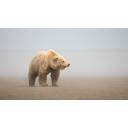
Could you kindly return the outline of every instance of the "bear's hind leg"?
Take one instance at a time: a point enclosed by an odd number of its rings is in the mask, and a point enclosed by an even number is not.
[[[56,71],[52,71],[51,74],[52,86],[58,86],[57,83],[57,82],[59,78],[60,70],[54,70]]]
[[[34,87],[35,86],[35,82],[37,75],[33,74],[32,74],[30,75],[29,76],[29,85],[30,87]]]
[[[40,86],[48,86],[47,81],[47,75],[45,74],[40,74],[39,77],[39,82]]]

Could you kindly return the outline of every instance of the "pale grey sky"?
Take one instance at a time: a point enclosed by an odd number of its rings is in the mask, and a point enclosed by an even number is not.
[[[9,49],[14,50],[22,50],[49,49],[49,48],[56,49],[61,49],[72,50],[79,49],[77,50],[94,49],[128,49],[128,29],[81,29],[52,29],[48,28],[44,29],[26,29],[22,28],[24,29],[0,29],[0,50],[5,50]]]

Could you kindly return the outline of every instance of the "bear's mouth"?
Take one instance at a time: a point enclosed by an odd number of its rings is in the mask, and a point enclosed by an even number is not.
[[[60,67],[61,70],[63,70],[67,67]]]
[[[60,66],[60,69],[63,70],[67,67],[65,66]]]

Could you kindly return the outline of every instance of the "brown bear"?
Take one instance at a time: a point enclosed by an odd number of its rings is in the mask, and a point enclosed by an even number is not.
[[[39,82],[40,86],[48,86],[47,81],[47,76],[50,72],[51,74],[52,86],[57,86],[57,82],[59,77],[60,71],[60,70],[65,69],[65,68],[70,66],[70,65],[63,56],[59,55],[58,53],[53,50],[49,50],[47,51],[42,51],[37,53],[33,58],[30,64],[29,69],[28,77],[29,79],[29,86],[34,87],[35,85],[35,81],[38,76],[39,78]]]

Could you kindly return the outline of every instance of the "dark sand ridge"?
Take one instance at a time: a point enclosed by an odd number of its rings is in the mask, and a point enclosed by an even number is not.
[[[128,101],[128,78],[86,78],[88,77],[82,78],[77,78],[73,77],[65,78],[61,78],[59,81],[59,86],[57,87],[52,87],[51,88],[50,83],[48,87],[39,87],[37,84],[36,87],[30,87],[29,88],[28,83],[26,78],[18,78],[14,77],[16,78],[0,78],[0,99],[8,99],[6,100],[13,99],[11,100],[19,99],[26,100],[30,99],[34,100],[35,99],[41,99],[50,100],[48,99],[55,100],[68,100],[68,99],[72,100],[76,100],[80,99],[89,100],[89,99],[94,100],[98,99],[99,100],[106,100],[104,99],[110,100],[114,100],[127,99]]]

